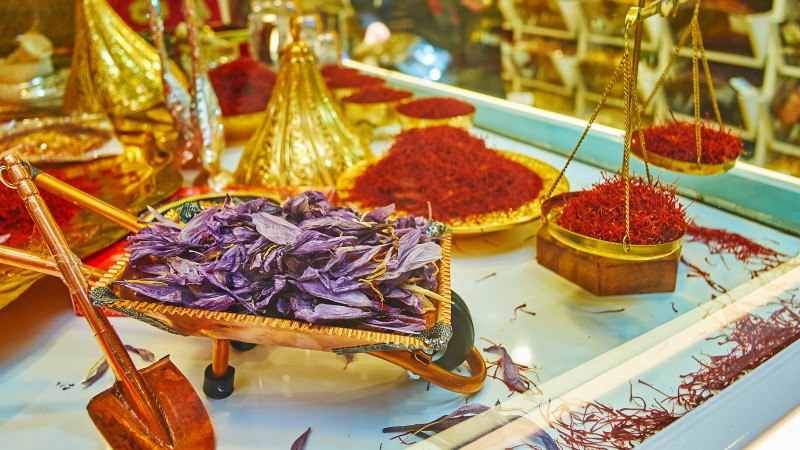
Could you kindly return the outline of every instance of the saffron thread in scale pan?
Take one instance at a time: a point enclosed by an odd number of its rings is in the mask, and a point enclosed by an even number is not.
[[[674,160],[686,162],[697,162],[697,157],[695,124],[687,121],[677,121],[673,117],[673,121],[664,125],[648,127],[642,130],[646,146],[647,153],[654,153]],[[740,137],[706,120],[701,123],[701,164],[720,164],[737,159],[743,152],[743,143]],[[634,133],[631,144],[635,150],[640,148],[639,133]]]
[[[602,180],[583,192],[570,198],[564,205],[561,215],[556,221],[559,226],[581,235],[609,242],[622,243],[626,233],[625,188],[626,179],[618,175],[604,176]],[[662,244],[674,241],[682,237],[686,231],[686,212],[677,199],[674,187],[668,188],[657,182],[651,187],[642,177],[631,177],[630,182],[630,243],[636,245]]]
[[[387,155],[369,167],[356,179],[350,195],[351,199],[365,205],[375,206],[394,203],[398,210],[421,216],[427,216],[429,202],[435,219],[446,223],[496,211],[509,211],[537,198],[543,187],[541,178],[523,165],[507,159],[498,152],[487,147],[484,141],[459,128],[447,126],[435,126],[408,130],[397,135],[394,143]]]

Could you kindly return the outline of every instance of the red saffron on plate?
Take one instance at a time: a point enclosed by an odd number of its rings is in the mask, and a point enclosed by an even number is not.
[[[457,99],[440,97],[429,97],[415,100],[399,105],[396,109],[399,113],[410,117],[426,119],[443,119],[471,114],[475,112],[476,108],[469,103]]]
[[[264,111],[269,101],[277,76],[275,72],[260,62],[251,58],[243,57],[208,70],[209,77],[218,99],[223,116],[233,116]]]
[[[462,129],[448,126],[435,126],[408,130],[397,135],[394,144],[386,156],[367,168],[355,181],[351,194],[352,199],[366,205],[383,205],[394,203],[397,209],[420,216],[427,216],[429,202],[435,219],[445,222],[497,211],[511,210],[537,198],[543,186],[542,178],[522,165],[506,158],[496,151],[486,147],[485,142]]]
[[[0,236],[10,234],[9,238],[3,245],[19,248],[26,248],[26,243],[37,231],[36,227],[17,192],[4,186],[0,186],[0,202],[3,206],[0,210]],[[73,204],[45,191],[40,191],[41,196],[44,200],[58,225],[63,226],[78,213],[79,208]]]
[[[362,87],[380,85],[384,84],[384,80],[381,78],[356,72],[342,71],[336,71],[331,75],[324,78],[328,87],[332,89],[345,88],[358,88]]]
[[[659,126],[653,126],[642,130],[644,136],[646,152],[685,162],[697,162],[696,136],[695,126],[693,122],[675,120],[670,123]],[[703,121],[701,125],[701,164],[720,164],[737,159],[743,152],[743,143],[740,137],[708,121]],[[640,151],[639,134],[635,131],[631,144],[635,150]]]
[[[330,64],[321,67],[320,69],[321,73],[324,78],[331,78],[341,74],[357,74],[360,72],[356,69],[350,68],[335,64]]]
[[[623,241],[626,231],[625,194],[625,179],[617,174],[603,179],[578,195],[571,197],[565,204],[561,215],[555,222],[560,226],[571,231],[591,238],[618,243]],[[648,245],[668,243],[683,237],[687,227],[685,209],[679,204],[674,188],[666,188],[658,182],[651,186],[641,177],[631,177],[630,182],[630,243],[637,245]]]
[[[357,91],[353,94],[343,99],[342,102],[349,103],[366,104],[392,102],[402,100],[413,96],[412,92],[404,90],[400,90],[378,85],[374,86],[368,86]]]

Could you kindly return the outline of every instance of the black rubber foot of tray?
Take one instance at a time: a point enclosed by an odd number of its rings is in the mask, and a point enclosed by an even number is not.
[[[252,343],[245,342],[233,340],[232,341],[231,339],[230,344],[234,349],[241,351],[248,351],[256,347],[256,344]]]
[[[229,365],[226,372],[222,377],[215,377],[210,363],[205,370],[205,376],[203,386],[203,391],[209,398],[216,399],[221,399],[226,398],[232,394],[234,390],[234,380],[235,368]]]

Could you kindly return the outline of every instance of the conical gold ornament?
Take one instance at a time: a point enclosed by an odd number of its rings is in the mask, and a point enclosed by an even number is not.
[[[287,46],[280,59],[276,83],[262,123],[246,146],[235,174],[236,183],[247,185],[292,186],[317,186],[334,185],[337,177],[346,168],[371,155],[368,145],[364,142],[345,119],[342,111],[325,84],[312,51],[299,38],[299,27],[292,26],[294,41]],[[300,18],[293,18],[293,25],[300,23]]]
[[[155,48],[130,28],[104,0],[76,0],[75,16],[76,28],[71,71],[67,84],[64,101],[64,110],[69,113],[90,112],[106,112],[115,116],[122,116],[143,111],[163,103],[164,99],[161,76],[161,64]],[[180,74],[179,68],[175,64],[172,68],[173,73]]]

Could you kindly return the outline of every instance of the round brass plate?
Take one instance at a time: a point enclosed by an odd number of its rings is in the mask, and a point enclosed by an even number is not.
[[[470,235],[503,230],[531,221],[541,216],[541,205],[538,197],[529,200],[518,208],[508,211],[495,211],[483,214],[470,216],[444,223],[452,230],[455,235]],[[380,158],[360,162],[348,169],[339,178],[336,186],[338,201],[342,204],[349,203],[362,210],[379,207],[385,205],[366,205],[359,203],[357,198],[352,194],[356,179],[364,173],[371,165],[376,163]],[[539,176],[543,182],[543,194],[552,184],[559,175],[559,170],[543,162],[528,156],[512,152],[498,151],[505,157],[526,167],[534,174]],[[567,180],[563,177],[553,193],[558,194],[567,192],[569,188]],[[404,211],[397,211],[398,214],[404,214]]]

